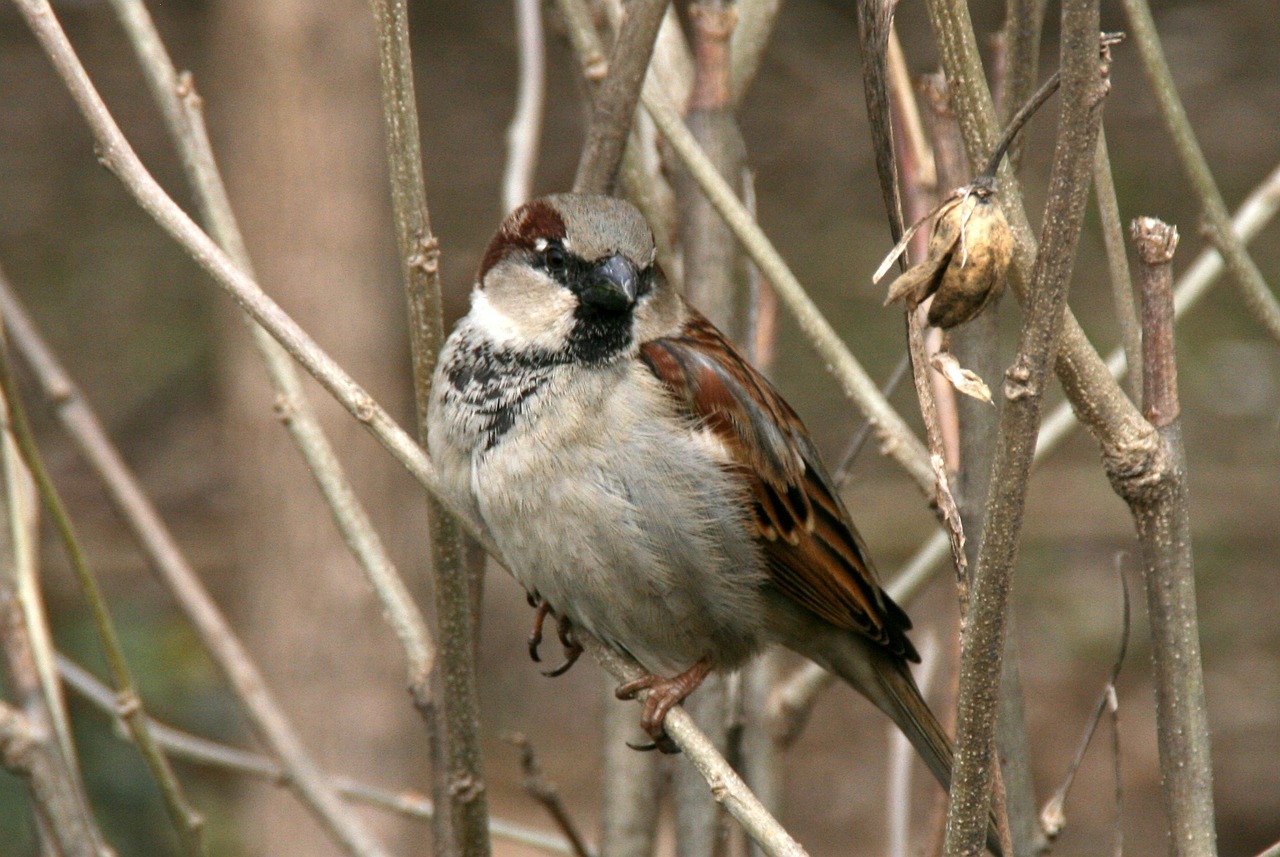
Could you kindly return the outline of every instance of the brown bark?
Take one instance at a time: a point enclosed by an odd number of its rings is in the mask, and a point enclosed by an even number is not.
[[[212,128],[254,264],[266,289],[355,376],[362,379],[392,412],[406,410],[408,369],[403,346],[403,301],[396,280],[385,176],[376,43],[368,7],[354,0],[317,4],[291,0],[222,0],[213,10],[214,77],[208,88]],[[235,604],[240,628],[309,746],[326,766],[392,786],[408,784],[411,766],[425,768],[425,757],[405,750],[421,736],[421,726],[403,695],[403,658],[353,560],[334,528],[309,475],[280,427],[259,356],[249,348],[240,321],[228,314],[221,360],[227,421],[226,450],[235,482]],[[390,535],[393,508],[420,510],[421,504],[405,500],[399,470],[348,416],[323,402],[319,414],[382,534]],[[246,786],[243,804],[245,838],[264,854],[334,854],[332,845],[293,801],[267,788]],[[393,851],[398,823],[379,818],[379,835]]]

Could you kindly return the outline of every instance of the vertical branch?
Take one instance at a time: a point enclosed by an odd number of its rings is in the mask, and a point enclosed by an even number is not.
[[[51,732],[35,725],[30,718],[7,704],[0,702],[0,764],[26,781],[39,817],[51,835],[52,843],[62,857],[106,857],[114,852],[105,846],[83,799],[59,756],[55,738]]]
[[[945,845],[947,857],[979,853],[983,845],[992,777],[992,750],[1011,586],[1027,486],[1045,390],[1055,356],[1088,190],[1088,179],[1094,155],[1102,105],[1108,87],[1107,66],[1098,57],[1099,10],[1097,0],[1064,0],[1062,15],[1062,108],[1041,245],[1034,267],[1017,355],[1004,380],[1005,399],[987,509],[987,528],[980,548],[969,621],[962,643],[956,753]]]
[[[1100,218],[1102,235],[1106,252],[1116,316],[1121,328],[1123,347],[1130,367],[1140,365],[1141,337],[1133,296],[1133,288],[1128,263],[1119,208],[1104,129],[1100,129],[1098,145],[1094,168],[1094,187]],[[1133,371],[1129,377],[1129,385],[1134,403],[1141,405],[1143,398],[1142,374]]]
[[[9,428],[8,403],[0,396],[0,419],[4,424],[0,462],[3,483],[0,498],[5,524],[0,542],[0,649],[6,669],[7,685],[23,711],[0,709],[0,759],[5,767],[25,778],[42,835],[63,857],[101,856],[107,849],[93,817],[76,763],[56,672],[48,676],[40,652],[43,647],[45,660],[53,657],[46,628],[37,627],[39,605],[30,603],[34,592],[34,542],[39,538],[33,487]]]
[[[1213,857],[1216,853],[1209,732],[1196,611],[1185,459],[1180,427],[1173,334],[1171,263],[1178,232],[1155,219],[1141,218],[1133,223],[1133,236],[1138,248],[1143,336],[1144,412],[1159,433],[1160,446],[1149,471],[1139,474],[1112,474],[1113,482],[1132,508],[1141,544],[1151,632],[1162,783],[1170,830],[1171,853],[1179,857]]]
[[[634,0],[628,6],[614,50],[608,62],[608,73],[594,99],[592,120],[574,183],[575,192],[612,193],[616,177],[654,46],[669,0]]]
[[[627,743],[643,743],[648,738],[639,730],[633,709],[629,706],[606,704],[604,715],[604,743],[600,851],[600,857],[652,857],[657,836],[658,804],[660,785],[660,761],[655,753],[637,753]],[[613,691],[617,680],[605,673],[604,685],[608,698],[615,701]]]
[[[519,64],[519,79],[515,112],[507,132],[507,161],[503,183],[503,211],[510,211],[529,199],[536,165],[542,126],[545,79],[545,48],[540,0],[514,0]]]
[[[109,607],[88,564],[68,513],[46,471],[32,432],[19,399],[5,343],[0,342],[0,385],[8,408],[9,428],[67,552],[70,564],[90,610],[117,695],[117,705],[133,739],[161,791],[165,807],[184,853],[195,855],[203,853],[202,832],[204,820],[188,801],[167,757],[150,731],[145,710],[123,650]]]
[[[1280,305],[1241,241],[1233,233],[1226,207],[1174,85],[1147,0],[1121,0],[1147,76],[1182,169],[1200,206],[1212,242],[1224,257],[1228,270],[1240,289],[1246,306],[1273,338],[1280,339]]]
[[[433,819],[435,853],[440,857],[483,857],[489,853],[488,813],[479,736],[479,708],[474,661],[474,607],[478,604],[484,564],[469,575],[464,558],[462,534],[456,521],[436,499],[428,497],[426,510],[429,530],[440,657],[428,694],[425,680],[414,685],[414,701],[433,723],[432,745],[434,766],[433,793],[438,810]],[[426,197],[414,87],[406,0],[374,0],[372,5],[377,27],[394,219],[409,313],[417,422],[420,441],[425,443],[432,377],[444,337],[438,242],[432,231]]]

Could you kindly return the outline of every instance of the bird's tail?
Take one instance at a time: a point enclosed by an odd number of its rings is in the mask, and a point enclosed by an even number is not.
[[[923,698],[905,662],[868,640],[845,633],[840,635],[816,635],[809,640],[818,646],[805,646],[809,651],[796,647],[801,652],[836,674],[869,699],[895,722],[911,743],[943,788],[950,791],[953,756],[953,745]],[[997,821],[993,811],[987,833],[987,848],[997,857],[1002,857]]]

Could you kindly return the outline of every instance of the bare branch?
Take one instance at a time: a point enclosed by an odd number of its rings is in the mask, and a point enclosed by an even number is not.
[[[1062,16],[1062,109],[1041,247],[1037,256],[1017,356],[1005,376],[1005,400],[992,476],[985,531],[975,575],[970,620],[962,639],[956,756],[944,853],[949,857],[977,854],[982,847],[987,824],[992,776],[992,751],[1012,575],[1028,479],[1049,369],[1055,356],[1088,190],[1088,177],[1093,160],[1102,105],[1108,86],[1105,60],[1100,67],[1098,55],[1099,12],[1097,0],[1064,0]]]
[[[148,729],[145,710],[123,650],[111,611],[89,565],[67,510],[49,476],[19,398],[6,343],[0,342],[0,382],[9,412],[9,428],[65,549],[73,572],[88,605],[117,694],[117,703],[138,749],[160,789],[165,806],[184,853],[198,855],[203,853],[202,831],[205,820],[190,803],[168,760]]]
[[[1249,310],[1273,338],[1280,340],[1280,304],[1240,240],[1232,232],[1226,207],[1177,92],[1146,0],[1123,0],[1123,6],[1150,84],[1182,169],[1201,208],[1211,241],[1221,252]]]
[[[367,837],[354,815],[337,799],[268,688],[261,673],[204,586],[88,404],[41,338],[7,282],[0,276],[0,307],[15,348],[25,357],[55,415],[106,487],[108,497],[153,567],[193,625],[210,656],[234,690],[255,732],[279,759],[288,773],[287,783],[337,841],[353,841],[347,853],[364,854],[361,837]]]
[[[1107,258],[1114,307],[1121,330],[1123,347],[1130,366],[1140,364],[1141,339],[1121,220],[1104,129],[1100,129],[1094,169],[1094,187],[1100,218],[1102,236]],[[1128,379],[1133,402],[1140,406],[1143,400],[1142,377],[1137,373],[1132,373]]]
[[[478,604],[484,564],[468,574],[459,525],[441,504],[429,497],[425,508],[430,535],[434,598],[440,657],[428,691],[427,673],[416,676],[411,688],[417,706],[427,718],[432,731],[433,793],[437,807],[448,807],[433,818],[433,846],[436,857],[484,857],[491,851],[488,835],[488,801],[483,779],[475,664],[473,604]],[[432,231],[423,173],[406,0],[373,0],[372,7],[379,37],[379,54],[394,220],[409,317],[418,437],[425,444],[433,375],[444,336],[438,242]]]
[[[626,141],[639,99],[657,34],[670,0],[634,0],[629,6],[608,64],[608,73],[593,101],[593,117],[573,188],[578,192],[610,193],[613,189]]]
[[[291,776],[287,769],[272,757],[234,747],[180,730],[152,719],[152,729],[158,740],[175,759],[257,778],[286,788]],[[379,788],[342,775],[325,775],[330,787],[344,799],[419,820],[430,820],[435,813],[431,799],[414,791]],[[113,692],[86,670],[66,657],[58,655],[57,664],[61,677],[73,691],[115,721],[117,735],[127,741],[128,736],[119,720]],[[561,837],[502,819],[490,819],[490,831],[492,835],[547,852],[576,857],[573,847]]]
[[[0,764],[25,780],[40,818],[45,822],[62,857],[108,857],[112,852],[102,844],[101,836],[82,798],[60,760],[55,738],[51,732],[41,732],[21,712],[0,701]]]
[[[540,0],[514,0],[519,66],[519,78],[514,115],[507,131],[507,159],[503,182],[503,211],[511,211],[530,198],[541,137],[545,83],[545,48]]]
[[[524,775],[523,787],[527,793],[544,807],[556,825],[571,845],[575,857],[592,857],[591,851],[582,838],[561,799],[558,788],[544,777],[532,745],[525,735],[518,733],[507,736],[507,740],[519,750],[522,771]]]
[[[424,682],[434,659],[434,646],[422,617],[352,487],[316,415],[291,358],[268,333],[246,316],[252,339],[263,358],[276,395],[277,412],[314,477],[344,539],[383,605],[384,614],[406,652],[409,686]],[[141,0],[110,0],[139,59],[142,70],[179,153],[203,221],[217,241],[244,271],[252,271],[250,259],[229,201],[205,127],[201,101],[190,75],[177,73],[152,20]]]
[[[1177,231],[1154,219],[1140,218],[1132,228],[1140,259],[1139,280],[1142,298],[1145,413],[1159,431],[1159,445],[1148,466],[1140,471],[1108,471],[1117,492],[1131,505],[1142,550],[1150,624],[1162,785],[1170,829],[1171,853],[1179,857],[1213,857],[1216,853],[1208,718],[1196,612],[1185,460],[1180,428],[1173,338],[1172,259],[1177,240]]]
[[[713,795],[743,827],[749,836],[757,842],[770,857],[806,857],[807,853],[768,812],[698,728],[685,710],[678,705],[668,713],[665,722],[667,732],[707,781]],[[618,680],[623,682],[635,679],[642,673],[639,665],[623,657],[592,638],[588,638],[583,642],[603,668]],[[646,692],[642,692],[637,699],[642,703]]]

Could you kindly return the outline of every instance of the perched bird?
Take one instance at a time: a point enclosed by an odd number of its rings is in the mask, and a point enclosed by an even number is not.
[[[444,345],[436,372],[429,422],[429,448],[445,490],[485,528],[516,578],[540,607],[535,636],[548,610],[561,622],[561,639],[572,646],[569,628],[580,629],[637,660],[649,674],[618,689],[623,697],[648,689],[641,725],[661,749],[674,749],[663,729],[664,716],[715,670],[733,670],[766,645],[779,642],[837,674],[887,714],[903,731],[945,789],[950,785],[952,746],[917,689],[907,663],[920,660],[908,637],[909,618],[881,589],[867,552],[800,418],[767,380],[751,367],[718,330],[674,291],[656,263],[653,236],[641,214],[627,202],[603,196],[565,194],[534,200],[508,215],[484,254],[469,310]]]

